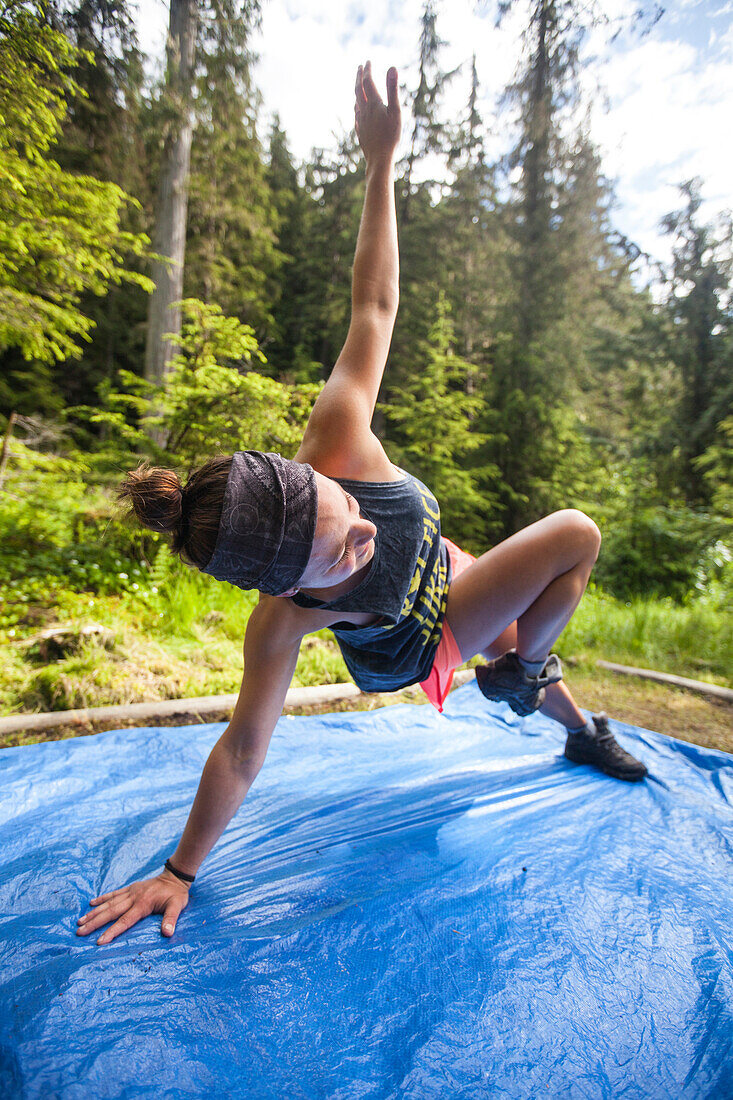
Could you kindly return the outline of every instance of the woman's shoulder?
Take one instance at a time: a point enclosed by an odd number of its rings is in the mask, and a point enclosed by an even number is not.
[[[354,448],[346,441],[324,447],[312,439],[305,438],[295,457],[295,461],[308,463],[319,473],[330,478],[341,480],[381,483],[403,480],[406,474],[395,466],[390,460],[378,438],[370,431],[368,444]]]

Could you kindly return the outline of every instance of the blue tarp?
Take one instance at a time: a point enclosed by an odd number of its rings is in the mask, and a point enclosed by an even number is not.
[[[172,940],[160,936],[160,917],[152,917],[106,947],[75,936],[76,922],[92,897],[158,871],[180,836],[205,760],[223,725],[128,730],[0,751],[0,1096],[86,1099],[106,1097],[442,1098],[505,1097],[733,1097],[733,757],[623,725],[619,739],[651,769],[645,783],[629,785],[564,761],[561,727],[539,716],[519,720],[504,704],[488,705],[472,682],[451,695],[442,718],[429,706],[393,706],[372,712],[281,719],[259,779],[201,871]]]

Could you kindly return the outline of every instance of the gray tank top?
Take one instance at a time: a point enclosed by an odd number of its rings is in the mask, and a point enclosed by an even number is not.
[[[329,603],[298,592],[292,599],[299,606],[327,610],[380,615],[379,621],[363,628],[343,621],[331,627],[353,680],[364,691],[391,691],[419,682],[428,677],[442,633],[451,574],[450,559],[441,536],[439,506],[429,488],[407,473],[402,480],[393,482],[370,482],[336,479],[358,502],[362,515],[376,525],[375,550],[367,574],[354,589]]]

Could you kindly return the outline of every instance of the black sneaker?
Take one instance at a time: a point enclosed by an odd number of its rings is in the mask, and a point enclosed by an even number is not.
[[[476,668],[476,679],[481,692],[487,699],[507,702],[513,711],[521,716],[526,716],[537,710],[544,702],[546,685],[562,680],[562,668],[559,658],[553,654],[549,656],[541,673],[537,676],[531,676],[523,667],[515,650],[511,650],[495,660]]]
[[[644,779],[648,773],[647,768],[619,745],[610,730],[608,718],[604,713],[591,716],[595,731],[588,726],[583,731],[568,734],[564,755],[574,763],[592,765],[610,776],[628,781],[638,781]]]

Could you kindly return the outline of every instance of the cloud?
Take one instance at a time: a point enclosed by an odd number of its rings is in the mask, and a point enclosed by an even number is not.
[[[368,5],[358,0],[336,6],[325,0],[272,0],[263,9],[262,31],[253,45],[261,57],[255,74],[268,111],[279,113],[295,157],[305,159],[314,145],[332,145],[331,134],[350,129],[353,123],[353,83],[357,64],[369,57],[381,89],[388,66],[397,65],[402,83],[412,87],[417,83],[420,24],[423,0],[374,0]],[[444,71],[459,70],[444,90],[443,116],[455,122],[467,111],[471,57],[476,51],[484,117],[489,121],[494,114],[496,98],[511,77],[516,63],[516,18],[499,31],[494,28],[493,11],[477,16],[473,0],[451,0],[450,7],[445,3],[438,21],[438,33],[448,41],[439,58]],[[405,127],[403,151],[408,137]]]
[[[154,58],[162,58],[164,51],[169,19],[169,5],[168,0],[138,0],[133,5],[141,50]]]
[[[633,22],[638,0],[604,0],[603,11],[606,21],[589,35],[584,52],[583,82],[589,96],[599,82],[611,105],[605,113],[598,98],[591,115],[591,135],[602,151],[604,172],[618,183],[615,219],[620,229],[653,255],[668,256],[669,244],[658,232],[659,219],[678,204],[676,184],[696,174],[704,180],[705,217],[732,203],[733,145],[728,138],[733,87],[733,1],[671,0],[661,20],[651,27]],[[370,57],[380,88],[389,65],[397,64],[402,82],[413,88],[417,79],[418,41],[423,0],[291,0],[265,0],[262,11],[262,29],[251,45],[260,56],[254,75],[264,101],[263,134],[274,112],[278,113],[296,159],[307,159],[313,146],[334,148],[335,138],[353,127],[353,79],[358,63]],[[443,94],[444,117],[455,123],[465,112],[469,93],[470,59],[475,51],[481,88],[480,109],[490,128],[489,151],[496,158],[507,151],[513,140],[511,122],[503,112],[499,131],[497,123],[497,98],[513,77],[520,54],[521,31],[526,20],[526,4],[515,4],[497,30],[494,3],[469,0],[443,0],[438,17],[438,33],[449,41],[440,58],[444,69],[460,69]],[[139,16],[142,46],[162,53],[168,11],[166,0],[143,0]],[[409,132],[406,126],[401,151],[406,148]]]
[[[708,218],[732,201],[730,181],[733,177],[733,148],[727,139],[733,87],[733,51],[721,50],[713,61],[690,43],[666,38],[659,34],[642,39],[606,59],[603,75],[610,100],[610,110],[593,112],[592,135],[602,150],[605,173],[616,180],[623,230],[646,250],[665,258],[669,255],[670,242],[659,233],[658,222],[665,213],[679,205],[678,183],[695,175],[703,178],[705,203],[701,215]]]

